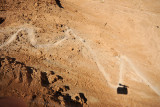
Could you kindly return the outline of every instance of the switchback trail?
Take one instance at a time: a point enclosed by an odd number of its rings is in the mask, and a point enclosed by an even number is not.
[[[28,35],[27,34],[30,44],[36,48],[48,48],[56,46],[60,44],[65,40],[68,38],[66,37],[65,37],[62,39],[54,43],[50,44],[37,44],[37,41],[35,37],[35,30],[32,28],[30,28],[25,26],[21,28],[20,28],[17,32],[10,36],[9,40],[1,45],[0,44],[0,49],[4,48],[3,47],[8,45],[14,41],[15,41],[18,36],[18,32],[19,33],[22,31],[26,31]],[[65,35],[69,35],[67,33],[69,32],[67,31],[66,30]]]
[[[32,28],[24,26],[20,28],[17,32],[12,35],[11,36],[8,41],[4,43],[1,46],[0,44],[0,49],[4,48],[3,47],[8,45],[14,41],[15,41],[18,35],[21,31],[26,31],[28,35],[27,34],[30,43],[33,47],[38,48],[49,48],[60,45],[63,42],[68,38],[70,37],[70,33],[71,34],[86,47],[97,66],[99,70],[99,72],[101,72],[104,77],[106,81],[107,85],[114,89],[115,89],[119,86],[117,85],[112,84],[110,78],[109,74],[107,74],[107,73],[104,67],[103,67],[98,59],[97,55],[96,54],[92,48],[90,47],[89,43],[88,43],[82,38],[78,36],[74,33],[72,29],[67,28],[66,32],[65,33],[65,37],[62,39],[54,43],[50,44],[37,44],[37,41],[35,37],[35,30],[31,27]],[[128,57],[124,56],[120,56],[120,71],[118,84],[123,81],[123,77],[124,71],[123,72],[124,65],[124,61],[128,63],[129,65],[133,70],[136,74],[138,76],[143,80],[145,84],[149,86],[156,94],[160,96],[160,92],[158,88],[157,88],[149,82],[146,78],[138,69]]]

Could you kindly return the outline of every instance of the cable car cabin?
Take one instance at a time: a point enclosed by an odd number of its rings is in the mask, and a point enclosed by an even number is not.
[[[118,87],[117,90],[117,94],[128,94],[128,90],[127,87]]]

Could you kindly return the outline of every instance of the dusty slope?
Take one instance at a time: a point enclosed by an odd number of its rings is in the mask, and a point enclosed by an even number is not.
[[[4,59],[1,57],[8,56],[11,58],[16,58],[16,61],[23,63],[26,67],[31,67],[37,70],[38,74],[33,73],[28,77],[26,71],[24,71],[24,76],[19,78],[18,74],[13,75],[17,71],[8,70],[8,75],[2,72],[7,72],[7,69],[14,69],[14,63],[10,63],[4,67],[1,66],[1,71],[2,78],[7,78],[7,76],[13,77],[5,81],[14,81],[5,83],[3,79],[1,81],[3,88],[1,91],[1,96],[9,96],[14,95],[24,99],[31,106],[36,106],[35,104],[29,102],[39,102],[37,104],[42,106],[47,104],[49,106],[57,104],[68,105],[78,104],[80,106],[138,106],[160,106],[160,77],[160,41],[160,2],[156,0],[152,1],[144,0],[87,0],[62,0],[61,3],[64,8],[59,8],[54,1],[44,1],[42,0],[33,2],[30,0],[24,1],[7,2],[7,11],[1,11],[1,17],[6,17],[5,22],[0,25],[0,36],[1,44],[0,49],[1,59],[1,65]],[[61,87],[68,86],[70,90],[64,88],[63,91],[52,88],[54,90],[61,93],[58,98],[54,96],[56,91],[50,93],[49,88],[54,86],[52,82],[56,77],[50,78],[50,71],[54,71],[55,75],[59,75],[64,79],[63,82],[54,83],[56,86]],[[129,86],[127,95],[119,95],[116,91],[119,83]],[[22,78],[27,81],[20,81],[20,84],[28,84],[28,79],[29,77],[33,78],[32,85],[26,85],[26,89],[28,86],[28,91],[17,85],[17,80]],[[44,79],[39,78],[44,78],[49,81],[44,83],[48,85],[45,88],[42,82]],[[52,99],[53,95],[59,102],[57,103]],[[43,77],[41,73],[46,72],[46,76]],[[35,84],[41,81],[42,84],[36,85]],[[70,100],[65,100],[67,95]],[[16,94],[12,90],[18,90]],[[40,90],[43,86],[44,90]],[[21,73],[24,70],[20,70]]]

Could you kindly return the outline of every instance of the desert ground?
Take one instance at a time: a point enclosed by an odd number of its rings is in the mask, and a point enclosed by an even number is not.
[[[4,99],[16,99],[23,102],[29,107],[91,107],[160,107],[160,0],[1,0],[0,3],[0,74],[0,107],[1,107]],[[127,93],[118,93],[118,87],[123,87],[118,84],[124,85],[123,89],[127,89]]]

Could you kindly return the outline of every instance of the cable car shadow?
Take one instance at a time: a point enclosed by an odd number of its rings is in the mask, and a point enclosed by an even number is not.
[[[127,90],[128,86],[120,84],[119,83],[119,87],[117,89],[117,94],[122,94],[127,95],[128,93],[128,88]]]

